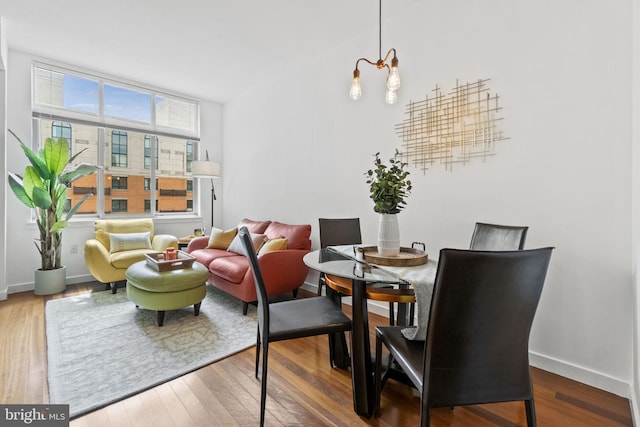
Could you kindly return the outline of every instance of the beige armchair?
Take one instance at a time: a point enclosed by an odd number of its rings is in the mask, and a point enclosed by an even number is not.
[[[85,261],[90,272],[98,281],[107,284],[107,288],[111,287],[113,293],[117,293],[117,282],[125,280],[126,269],[134,263],[145,260],[145,254],[162,251],[169,247],[178,248],[178,241],[175,236],[167,235],[154,235],[154,225],[152,219],[132,219],[128,220],[95,220],[95,239],[86,240],[84,251]]]

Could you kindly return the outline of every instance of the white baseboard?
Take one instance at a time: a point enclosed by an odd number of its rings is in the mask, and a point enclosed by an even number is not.
[[[530,364],[533,366],[591,386],[617,395],[629,399],[631,396],[631,388],[630,384],[624,381],[590,369],[576,365],[572,363],[530,351]]]
[[[24,283],[9,285],[4,299],[8,299],[7,298],[6,294],[10,294],[29,291],[33,291],[35,286],[33,282],[26,282]],[[89,274],[84,275],[68,276],[67,275],[66,282],[67,285],[81,283],[90,282],[95,281],[95,278]],[[0,300],[3,300],[1,292],[0,294]]]
[[[66,282],[67,285],[72,284],[84,283],[89,282],[93,282],[97,280],[90,274],[85,274],[83,275],[79,275],[70,277],[68,276],[67,275]]]
[[[29,291],[33,291],[34,289],[34,282],[28,282],[24,283],[16,284],[11,284],[8,286],[7,293],[11,294]]]
[[[633,425],[636,426],[640,425],[640,409],[638,399],[638,395],[634,387],[631,387],[631,393],[630,402]]]
[[[631,399],[632,392],[632,388],[629,383],[619,379],[613,378],[605,374],[581,367],[566,361],[559,360],[539,353],[530,352],[530,365],[553,373],[623,397],[631,400],[633,413],[635,414],[634,419],[640,421],[640,409],[635,399]],[[369,312],[375,313],[387,317],[389,316],[388,303],[369,302],[368,305]],[[317,292],[317,285],[308,283],[304,283],[303,288],[312,292]],[[344,298],[343,303],[350,305],[351,303],[350,298]]]

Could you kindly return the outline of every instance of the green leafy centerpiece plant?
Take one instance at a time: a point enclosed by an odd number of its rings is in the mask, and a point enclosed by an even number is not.
[[[49,137],[45,140],[43,148],[36,153],[20,140],[15,133],[9,130],[19,143],[30,163],[26,168],[22,176],[9,172],[8,176],[11,189],[18,199],[24,203],[27,207],[35,209],[40,238],[36,239],[35,244],[41,256],[41,268],[36,271],[35,293],[40,295],[58,292],[64,290],[66,276],[65,270],[61,262],[62,231],[68,226],[70,220],[87,198],[94,195],[90,193],[84,196],[66,213],[64,209],[67,198],[67,191],[70,187],[72,182],[84,176],[90,175],[98,171],[98,166],[82,163],[72,166],[73,162],[84,150],[70,157],[68,140],[61,138],[55,140]],[[40,283],[38,272],[58,270],[58,282],[53,285],[52,279],[45,279],[47,283]],[[62,275],[62,284],[58,283],[60,275]]]
[[[400,160],[400,153],[396,148],[395,155],[389,161],[389,166],[382,162],[379,152],[375,154],[374,167],[366,172],[367,182],[370,187],[370,197],[374,202],[374,211],[380,214],[380,219],[378,233],[378,251],[381,256],[397,256],[400,251],[400,241],[397,214],[406,207],[406,198],[410,195],[412,184],[408,177],[411,173],[406,169],[408,164]]]

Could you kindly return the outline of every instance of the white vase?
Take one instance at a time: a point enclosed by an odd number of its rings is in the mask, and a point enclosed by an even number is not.
[[[58,293],[64,291],[66,287],[66,266],[52,270],[35,270],[34,279],[34,286],[35,284],[34,293],[37,295],[48,295]]]
[[[397,217],[397,214],[380,214],[378,233],[378,242],[377,247],[379,255],[387,257],[392,256],[397,256],[400,251],[400,242],[399,229]]]

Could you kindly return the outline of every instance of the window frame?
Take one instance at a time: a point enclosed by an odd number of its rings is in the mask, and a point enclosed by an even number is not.
[[[113,206],[107,206],[114,200],[122,199],[105,190],[105,183],[111,191],[111,184],[106,181],[106,176],[127,176],[127,172],[120,170],[125,168],[132,169],[134,159],[138,163],[132,150],[139,150],[128,139],[128,132],[148,134],[155,143],[150,144],[155,150],[156,158],[155,165],[150,167],[149,179],[153,179],[156,185],[144,190],[152,193],[147,195],[155,202],[156,209],[150,213],[155,217],[172,217],[200,215],[201,212],[168,210],[162,213],[157,209],[160,197],[158,185],[159,167],[159,137],[167,137],[183,140],[192,151],[188,154],[185,147],[184,156],[185,160],[183,176],[185,180],[193,180],[187,168],[194,159],[200,139],[200,106],[199,101],[136,83],[124,81],[102,74],[63,67],[32,60],[32,116],[34,120],[33,148],[38,149],[42,141],[38,120],[56,121],[70,126],[71,132],[75,132],[74,126],[80,125],[95,127],[99,135],[97,145],[98,154],[96,164],[104,166],[97,174],[96,197],[96,213],[73,217],[79,218],[111,216],[120,213],[126,214],[132,207],[132,203],[124,202],[128,209],[113,211]],[[90,84],[96,83],[99,89],[99,108],[91,107],[87,110],[68,108],[60,98],[51,98],[46,102],[36,102],[36,68],[51,72],[45,75],[45,84],[48,75],[59,73],[64,77],[68,75],[88,80]],[[126,88],[150,95],[151,119],[149,123],[104,115],[104,85]],[[165,116],[159,118],[156,109],[165,99],[169,108],[180,108],[182,103],[187,106],[187,125],[183,126],[179,118],[165,111]],[[138,211],[136,207],[138,202],[134,202],[133,213],[125,216],[136,216]],[[116,132],[116,149],[112,143],[113,135],[108,132]],[[65,92],[64,80],[59,91]],[[139,186],[134,184],[129,180],[128,186]],[[176,122],[180,127],[170,126]],[[114,163],[114,156],[118,156],[118,160]],[[93,103],[92,93],[88,94]],[[145,212],[143,216],[148,216],[149,212]],[[72,144],[70,140],[70,153]]]
[[[128,134],[126,131],[116,130],[111,130],[111,167],[128,168]],[[116,142],[114,136],[118,137]],[[116,152],[116,147],[118,147],[118,151]],[[113,160],[115,160],[117,155],[117,162]],[[122,162],[122,158],[124,158],[124,162]]]

